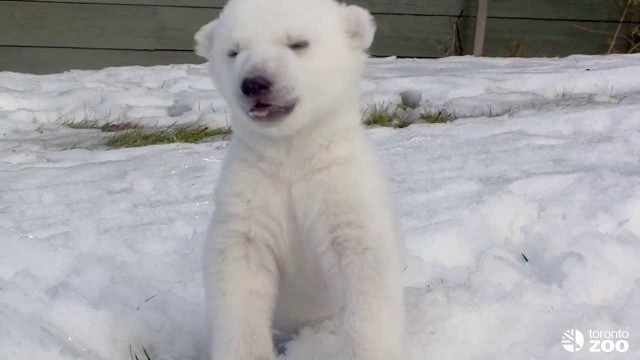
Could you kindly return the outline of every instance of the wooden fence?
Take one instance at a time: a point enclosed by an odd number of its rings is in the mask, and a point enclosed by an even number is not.
[[[183,63],[203,62],[192,53],[194,31],[216,16],[226,0],[33,0],[11,1],[0,0],[0,70],[40,73],[58,72],[69,69],[94,69],[108,66]],[[612,0],[490,0],[484,51],[485,56],[562,56],[576,53],[599,54],[606,52],[621,15],[622,11]],[[471,54],[473,46],[477,0],[346,0],[370,9],[375,15],[378,25],[377,37],[371,52],[378,56],[396,55],[403,57],[439,57],[448,55]],[[634,24],[626,23],[622,26],[624,31]],[[621,48],[626,45],[621,41],[616,45]]]

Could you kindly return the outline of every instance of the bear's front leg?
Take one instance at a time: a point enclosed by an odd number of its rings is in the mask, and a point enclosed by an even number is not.
[[[402,271],[398,253],[397,242],[385,226],[379,227],[386,220],[374,221],[354,218],[347,213],[333,218],[329,230],[329,245],[335,260],[333,267],[339,281],[338,297],[337,302],[340,307],[340,327],[337,335],[340,346],[338,360],[406,360],[405,345],[405,330],[404,291],[401,278]]]
[[[273,255],[251,238],[249,234],[234,228],[227,223],[212,233],[204,251],[205,276],[207,294],[206,298],[209,312],[211,337],[211,360],[274,360],[274,353],[271,332],[271,320],[276,298],[278,275]]]

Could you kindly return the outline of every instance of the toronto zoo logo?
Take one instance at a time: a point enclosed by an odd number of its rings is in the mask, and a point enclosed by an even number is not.
[[[573,329],[565,331],[562,337],[562,345],[564,349],[570,352],[576,352],[582,349],[584,345],[584,337],[581,331]]]
[[[629,344],[628,340],[629,336],[629,331],[622,330],[606,331],[589,330],[588,334],[589,340],[589,344],[588,351],[593,353],[602,352],[606,353],[617,352],[627,352],[629,349]],[[571,329],[564,332],[562,336],[562,345],[565,350],[569,352],[577,352],[583,349],[585,342],[585,335],[579,330],[575,329]]]

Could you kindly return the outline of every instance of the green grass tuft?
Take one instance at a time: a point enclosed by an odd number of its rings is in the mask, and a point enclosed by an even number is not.
[[[450,113],[443,109],[432,111],[426,111],[421,114],[419,118],[427,123],[432,124],[441,124],[450,122],[456,119],[455,118],[454,114]]]
[[[397,128],[404,128],[409,126],[412,122],[406,120],[402,112],[413,109],[409,106],[405,104],[394,104],[389,102],[387,103],[375,104],[366,109],[364,116],[364,124],[367,126],[377,126]],[[424,110],[419,117],[420,121],[416,121],[416,123],[425,122],[431,124],[438,124],[451,122],[456,119],[455,115],[443,109],[437,109],[435,110]]]
[[[369,107],[365,112],[365,117],[364,124],[368,126],[380,126],[391,127],[393,122],[397,119],[397,106],[390,103],[382,103],[380,104],[375,104]]]
[[[175,143],[198,143],[208,138],[215,136],[231,134],[231,129],[227,127],[212,129],[205,125],[176,125],[164,128],[156,128],[151,130],[147,130],[140,128],[135,128],[117,132],[107,140],[107,145],[112,147],[119,148],[141,147],[151,145]]]
[[[405,128],[411,125],[411,123],[403,119],[399,119],[401,118],[397,119],[396,120],[392,125],[394,128]]]
[[[395,104],[388,102],[389,103],[374,104],[365,111],[364,116],[364,124],[367,126],[377,126],[397,128],[404,128],[412,124],[406,120],[399,114],[400,110],[410,109],[410,107],[399,104]]]

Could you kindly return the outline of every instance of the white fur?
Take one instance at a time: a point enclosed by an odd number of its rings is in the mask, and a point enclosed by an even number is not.
[[[210,315],[212,360],[271,360],[275,358],[272,343],[272,328],[292,334],[304,326],[335,320],[340,347],[337,360],[400,360],[404,358],[404,308],[402,280],[403,250],[398,223],[384,174],[372,145],[360,123],[359,84],[366,56],[363,50],[371,44],[375,27],[368,12],[364,9],[341,5],[331,0],[231,0],[216,21],[203,27],[196,36],[198,53],[210,59],[209,68],[217,87],[231,107],[234,133],[216,191],[215,212],[204,254],[207,301]],[[294,111],[276,124],[260,124],[248,116],[246,100],[239,89],[243,77],[264,73],[274,80],[274,91],[282,101],[297,99]],[[292,51],[286,43],[297,40],[309,40],[309,49]],[[232,49],[239,53],[234,59],[227,55]]]

